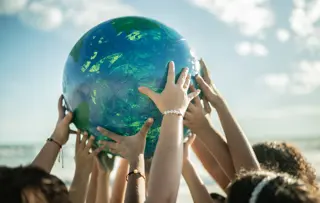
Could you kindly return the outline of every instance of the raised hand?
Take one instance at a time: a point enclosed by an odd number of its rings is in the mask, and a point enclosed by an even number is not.
[[[188,73],[188,68],[185,68],[182,72],[176,84],[175,81],[175,70],[174,63],[170,61],[168,71],[167,82],[165,87],[161,94],[154,92],[146,87],[139,87],[139,91],[147,96],[154,102],[161,113],[170,110],[176,110],[183,114],[184,114],[190,101],[200,93],[200,89],[195,92],[188,94],[187,93],[190,83],[190,77],[191,77]]]
[[[115,142],[109,141],[100,141],[100,142],[105,144],[109,149],[110,153],[118,154],[129,161],[129,162],[133,162],[137,160],[139,156],[140,155],[144,153],[145,146],[146,142],[146,136],[150,128],[153,123],[153,119],[149,118],[142,127],[140,131],[136,134],[132,136],[121,136],[107,130],[101,127],[97,128],[99,132],[113,140]]]
[[[89,174],[92,170],[93,165],[95,157],[104,149],[105,145],[103,145],[96,149],[90,153],[90,149],[91,149],[95,138],[92,135],[89,139],[88,133],[86,132],[83,133],[82,139],[80,138],[81,134],[79,130],[77,133],[75,152],[75,155],[76,171],[80,170],[82,174],[83,173]]]
[[[187,127],[194,133],[199,133],[202,131],[208,130],[209,127],[210,129],[211,124],[209,115],[206,116],[206,113],[201,103],[199,96],[198,96],[193,100],[194,102],[192,103],[191,101],[188,107],[187,111],[185,114],[183,124]],[[190,88],[191,92],[195,92],[196,91],[193,85],[190,85]],[[210,109],[212,108],[209,105]]]
[[[205,112],[210,113],[211,111],[210,104],[209,106],[208,101],[212,106],[216,108],[218,106],[222,103],[224,102],[222,97],[218,90],[215,86],[210,78],[208,69],[207,68],[203,60],[200,60],[200,64],[202,68],[203,72],[203,78],[199,75],[196,76],[196,80],[201,89],[204,96],[203,100]]]
[[[72,130],[71,131],[69,126],[72,120],[72,114],[71,112],[65,113],[66,111],[65,107],[63,105],[63,95],[61,95],[58,102],[58,120],[54,131],[51,137],[53,139],[57,142],[62,146],[63,145],[68,141],[70,132],[71,133],[76,133],[76,132]]]

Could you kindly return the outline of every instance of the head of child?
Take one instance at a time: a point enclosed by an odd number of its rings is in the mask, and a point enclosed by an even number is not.
[[[0,190],[1,202],[20,203],[70,203],[69,198],[68,191],[66,187],[62,181],[56,177],[47,173],[43,170],[37,167],[29,166],[24,167],[19,167],[14,168],[4,167],[0,167]]]
[[[313,190],[317,190],[318,188],[317,184],[316,179],[315,169],[307,161],[302,155],[300,151],[295,147],[285,142],[264,142],[253,145],[253,148],[259,162],[264,169],[269,170],[276,172],[283,173],[287,173],[292,176],[302,180],[311,185]]]
[[[248,172],[244,172],[240,173],[233,183],[228,187],[227,192],[228,194],[226,202],[229,203],[284,203],[282,202],[291,203],[316,203],[320,201],[318,194],[314,191],[310,190],[310,186],[302,181],[288,175],[284,174],[262,171],[252,171]]]

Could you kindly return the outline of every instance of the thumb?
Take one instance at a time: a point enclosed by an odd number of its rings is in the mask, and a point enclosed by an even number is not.
[[[73,116],[71,112],[68,112],[64,118],[63,118],[62,122],[67,125],[69,125],[71,123],[72,119]]]
[[[140,93],[141,93],[147,96],[154,102],[156,101],[156,97],[157,93],[156,93],[150,89],[146,87],[139,87],[138,89]]]
[[[140,135],[141,135],[145,138],[149,130],[153,123],[153,119],[152,118],[148,118],[147,120],[142,127],[140,131]]]

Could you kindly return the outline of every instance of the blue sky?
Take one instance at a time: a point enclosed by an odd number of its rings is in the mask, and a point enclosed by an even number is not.
[[[296,0],[292,1],[262,0],[167,0],[160,1],[96,0],[3,0],[0,3],[0,66],[1,70],[0,79],[0,142],[32,142],[45,140],[51,133],[54,128],[57,115],[56,104],[61,91],[61,81],[65,60],[73,45],[84,32],[100,22],[123,15],[140,15],[155,18],[173,27],[185,36],[198,55],[204,58],[211,70],[211,75],[217,86],[226,98],[233,112],[240,122],[248,136],[261,138],[281,136],[286,137],[314,135],[320,135],[320,0]]]

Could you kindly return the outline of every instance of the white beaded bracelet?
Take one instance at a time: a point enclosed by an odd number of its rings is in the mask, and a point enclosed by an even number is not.
[[[184,117],[183,116],[183,114],[178,110],[166,110],[168,111],[164,111],[163,115],[174,114],[180,116]]]

